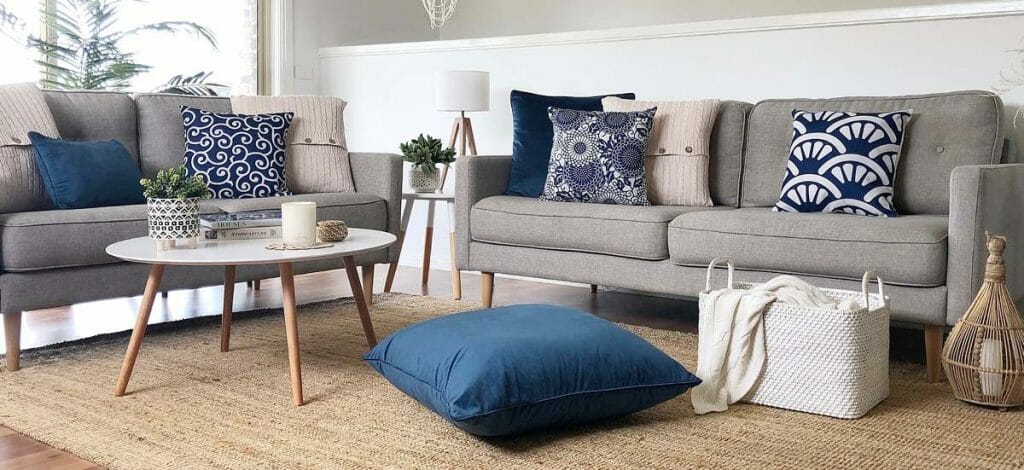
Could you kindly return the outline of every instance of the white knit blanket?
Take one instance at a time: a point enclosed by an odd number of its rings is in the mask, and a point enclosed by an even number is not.
[[[749,289],[723,289],[710,292],[700,313],[697,375],[703,382],[691,391],[691,399],[696,414],[725,411],[729,405],[743,398],[751,389],[761,372],[765,362],[765,341],[763,323],[763,313],[775,301],[798,306],[829,308],[850,308],[850,305],[838,304],[812,285],[794,276],[778,276],[765,283]]]

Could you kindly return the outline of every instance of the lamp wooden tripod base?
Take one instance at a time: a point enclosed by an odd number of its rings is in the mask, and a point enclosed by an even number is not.
[[[460,112],[459,116],[455,118],[451,130],[449,142],[449,148],[456,148],[458,156],[477,155],[476,143],[470,118],[466,117],[465,112]],[[439,192],[443,192],[449,166],[447,165],[442,168],[440,180]]]

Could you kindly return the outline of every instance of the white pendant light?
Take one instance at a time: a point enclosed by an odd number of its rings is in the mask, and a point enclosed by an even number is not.
[[[456,8],[457,0],[422,0],[423,6],[429,17],[432,29],[440,28],[446,21],[452,17]]]

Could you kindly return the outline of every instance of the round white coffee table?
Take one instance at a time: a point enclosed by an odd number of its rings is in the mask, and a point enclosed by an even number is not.
[[[124,396],[146,329],[151,310],[166,266],[224,266],[224,303],[222,315],[221,351],[226,352],[229,347],[230,330],[235,269],[237,265],[278,264],[280,274],[293,399],[295,406],[303,405],[301,370],[293,273],[293,263],[330,258],[342,258],[368,343],[372,348],[377,343],[366,301],[353,257],[385,248],[396,242],[396,237],[390,233],[373,230],[353,228],[345,240],[324,248],[304,250],[270,250],[265,247],[275,240],[211,241],[200,242],[198,249],[178,248],[158,252],[156,243],[146,236],[114,243],[105,249],[109,255],[127,261],[147,264],[151,266],[137,320],[124,359],[114,396]]]

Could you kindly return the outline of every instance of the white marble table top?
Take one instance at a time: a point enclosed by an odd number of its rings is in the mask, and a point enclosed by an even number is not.
[[[126,261],[150,264],[177,265],[231,265],[274,264],[361,255],[379,250],[387,247],[396,241],[396,236],[388,232],[366,229],[350,228],[348,237],[343,242],[334,242],[332,247],[303,250],[270,250],[265,246],[278,240],[271,239],[253,240],[200,240],[198,248],[190,249],[183,246],[164,251],[158,251],[156,241],[146,236],[122,241],[109,245],[106,249],[107,254]]]

